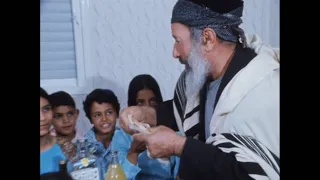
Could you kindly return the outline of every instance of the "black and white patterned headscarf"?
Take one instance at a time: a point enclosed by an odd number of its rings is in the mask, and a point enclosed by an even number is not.
[[[214,30],[218,37],[224,40],[234,42],[241,42],[245,48],[247,45],[245,37],[244,32],[239,26],[242,22],[241,16],[242,18],[243,5],[227,13],[221,14],[213,11],[207,7],[199,5],[188,0],[178,0],[173,9],[171,23],[178,22],[186,25],[190,27],[193,27],[198,29],[211,28]]]

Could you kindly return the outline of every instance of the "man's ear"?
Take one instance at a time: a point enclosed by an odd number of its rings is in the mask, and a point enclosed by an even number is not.
[[[203,40],[203,44],[205,47],[205,51],[208,52],[212,50],[214,46],[217,41],[217,37],[215,31],[213,29],[209,28],[205,28],[203,31],[202,40]]]

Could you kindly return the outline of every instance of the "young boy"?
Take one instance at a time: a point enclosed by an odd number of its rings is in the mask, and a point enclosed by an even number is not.
[[[59,91],[50,95],[50,100],[53,111],[53,119],[52,123],[55,130],[56,136],[62,139],[74,142],[81,136],[76,130],[76,122],[78,118],[79,114],[79,110],[76,107],[75,102],[71,95],[63,91]]]
[[[113,138],[114,132],[116,128],[116,121],[119,115],[120,105],[117,96],[110,90],[99,89],[95,89],[89,94],[87,96],[84,102],[83,101],[83,106],[86,116],[94,126],[85,136],[88,141],[90,145],[89,149],[93,154],[97,156],[100,162],[101,162],[102,170],[100,175],[104,177],[110,162],[111,158],[111,149],[110,145]]]
[[[58,144],[60,144],[63,150],[69,158],[71,158],[77,153],[75,144],[76,140],[83,136],[84,135],[80,132],[76,131],[76,123],[78,118],[79,112],[79,111],[76,107],[75,102],[71,95],[63,91],[59,91],[50,95],[50,101],[53,111],[53,118],[52,123],[57,139]]]
[[[55,172],[59,171],[59,167],[58,164],[60,160],[65,160],[66,158],[60,146],[56,142],[56,138],[50,135],[49,132],[49,128],[51,124],[53,116],[52,108],[49,101],[49,96],[45,90],[40,87],[40,175],[43,174],[51,172]]]

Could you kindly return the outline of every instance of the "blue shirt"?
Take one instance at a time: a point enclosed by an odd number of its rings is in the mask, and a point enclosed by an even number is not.
[[[111,146],[110,144],[108,148],[105,148],[103,144],[99,141],[96,138],[95,132],[94,131],[94,127],[93,127],[86,133],[84,137],[87,139],[90,153],[91,153],[97,157],[98,159],[98,163],[101,169],[100,175],[101,177],[105,177],[105,176],[111,160]],[[117,130],[117,127],[116,128]]]
[[[172,180],[176,179],[180,162],[180,158],[176,156],[171,156],[168,164],[164,164],[160,163],[157,159],[152,159],[148,157],[146,150],[139,155],[137,165],[132,164],[127,158],[127,154],[130,148],[131,144],[133,140],[132,136],[126,133],[121,129],[116,130],[111,145],[112,149],[118,151],[118,157],[121,165],[125,173],[127,180],[167,180]]]
[[[66,158],[60,147],[60,145],[56,144],[54,144],[50,149],[43,152],[40,152],[40,175],[45,173],[54,172],[58,172],[59,170],[59,161],[61,160],[65,160]]]

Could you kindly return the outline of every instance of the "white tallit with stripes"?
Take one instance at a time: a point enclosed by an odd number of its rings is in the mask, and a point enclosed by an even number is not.
[[[214,145],[220,148],[223,152],[234,154],[237,160],[247,171],[249,175],[254,179],[279,179],[280,177],[279,128],[280,121],[279,118],[279,90],[280,51],[269,47],[262,44],[261,40],[255,35],[247,37],[248,46],[254,49],[257,55],[249,64],[235,75],[224,89],[215,108],[210,125],[210,134],[212,134],[205,142]],[[184,80],[186,72],[184,71],[178,81],[175,91],[173,104],[175,116],[179,130],[183,133],[188,136],[188,131],[199,123],[199,98],[195,99],[188,99],[184,94],[186,85]]]

